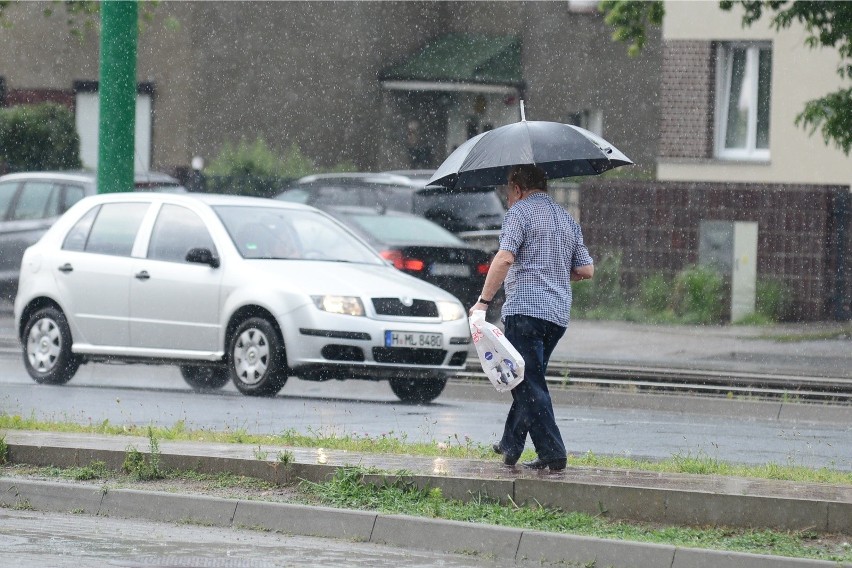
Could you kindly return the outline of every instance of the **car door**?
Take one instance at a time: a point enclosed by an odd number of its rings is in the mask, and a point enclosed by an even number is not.
[[[0,184],[0,283],[12,282],[15,278],[16,271],[19,269],[20,259],[18,259],[18,266],[15,265],[15,258],[11,251],[11,234],[7,229],[7,215],[13,201],[18,191],[20,185],[20,181],[7,181]]]
[[[38,241],[59,215],[60,204],[59,186],[48,180],[31,180],[23,183],[7,208],[6,218],[2,225],[2,233],[0,237],[0,274],[3,278],[16,281],[24,251],[28,247]],[[4,184],[3,192],[7,194],[13,193]],[[16,185],[20,182],[9,182]]]
[[[52,260],[59,295],[70,318],[76,348],[80,344],[126,348],[130,345],[129,315],[130,287],[133,265],[131,254],[141,223],[151,204],[143,202],[124,202],[120,203],[106,203],[92,208],[73,226],[64,239],[62,248]]]
[[[217,258],[219,254],[213,240],[201,217],[189,208],[173,204],[164,204],[159,211],[151,232],[145,259],[135,259],[131,283],[130,318],[131,344],[134,348],[215,352],[222,350],[219,340],[220,285],[223,271],[206,264],[186,262],[187,251],[193,248],[208,248]]]

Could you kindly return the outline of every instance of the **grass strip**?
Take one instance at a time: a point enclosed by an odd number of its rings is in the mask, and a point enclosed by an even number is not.
[[[306,435],[291,429],[272,435],[252,434],[240,429],[219,431],[207,430],[188,430],[182,420],[171,427],[124,425],[111,424],[108,420],[99,423],[81,424],[69,421],[43,421],[0,412],[0,429],[139,436],[161,440],[246,444],[260,447],[264,445],[317,448],[376,454],[396,454],[467,459],[498,459],[489,446],[473,442],[470,438],[456,436],[443,441],[434,440],[427,443],[409,443],[405,434],[397,435],[392,431],[379,436],[327,433],[311,431]],[[852,472],[825,467],[817,469],[791,464],[768,463],[761,465],[734,464],[717,459],[704,453],[690,454],[676,454],[667,459],[655,461],[616,456],[603,456],[588,452],[568,456],[568,466],[645,471],[663,473],[677,473],[726,476],[789,481],[827,483],[837,485],[852,485]],[[521,460],[534,459],[535,453],[529,449],[522,454]]]
[[[56,478],[78,481],[102,480],[108,488],[122,487],[187,493],[196,492],[234,498],[328,506],[345,509],[374,511],[383,514],[397,514],[493,525],[554,533],[687,547],[843,562],[852,562],[852,547],[845,536],[821,534],[813,531],[782,531],[745,529],[726,527],[687,527],[609,520],[604,513],[593,515],[531,505],[502,505],[495,500],[480,496],[468,502],[446,499],[439,489],[423,490],[416,487],[402,471],[394,475],[394,481],[380,486],[364,483],[364,475],[373,472],[357,467],[341,468],[328,482],[316,483],[307,481],[281,486],[253,478],[231,474],[204,474],[188,471],[165,470],[163,479],[142,481],[132,475],[109,471],[102,462],[93,462],[89,466],[68,468],[19,466],[0,467],[0,474]]]

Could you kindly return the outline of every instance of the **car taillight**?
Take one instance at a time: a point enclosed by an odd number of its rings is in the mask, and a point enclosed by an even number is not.
[[[489,263],[480,263],[482,264],[478,264],[476,268],[476,272],[480,275],[487,275],[490,265]]]
[[[417,272],[421,271],[425,269],[425,265],[424,261],[417,259],[405,257],[400,250],[387,250],[380,252],[380,256],[391,262],[395,268],[406,271]]]

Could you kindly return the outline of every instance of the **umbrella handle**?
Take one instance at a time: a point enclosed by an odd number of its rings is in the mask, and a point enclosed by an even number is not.
[[[525,114],[524,104],[524,100],[522,98],[520,101],[520,105],[521,121],[526,121]]]

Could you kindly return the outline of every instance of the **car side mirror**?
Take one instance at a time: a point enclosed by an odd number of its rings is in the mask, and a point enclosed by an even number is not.
[[[209,248],[192,248],[187,253],[185,258],[186,262],[193,263],[206,264],[214,268],[218,268],[220,265],[220,261],[219,257],[215,256]]]

